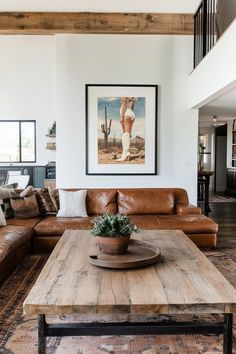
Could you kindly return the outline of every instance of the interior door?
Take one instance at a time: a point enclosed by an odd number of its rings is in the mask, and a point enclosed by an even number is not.
[[[227,125],[225,125],[225,126],[217,128],[216,127],[215,148],[215,193],[220,192],[225,192],[227,184]]]

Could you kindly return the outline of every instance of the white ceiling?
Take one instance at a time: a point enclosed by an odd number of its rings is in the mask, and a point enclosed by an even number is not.
[[[0,1],[0,11],[66,11],[73,11],[114,12],[165,12],[188,13],[193,13],[197,10],[200,0],[42,0],[38,1],[26,0],[11,0],[3,1]]]
[[[204,127],[209,128],[209,127],[214,128],[223,124],[227,124],[227,122],[232,121],[236,118],[234,117],[229,117],[217,116],[217,123],[215,126],[213,123],[213,116],[211,115],[207,116],[200,116],[199,119],[199,125],[200,127]],[[220,125],[217,125],[218,124]]]
[[[227,123],[228,121],[236,119],[236,88],[235,88],[225,93],[225,94],[210,102],[199,110],[199,123],[200,127],[208,127],[212,126],[212,123],[213,115],[216,115],[217,117],[218,122],[223,122]]]
[[[223,95],[212,101],[200,109],[200,116],[213,115],[228,117],[236,116],[236,88],[234,88]]]

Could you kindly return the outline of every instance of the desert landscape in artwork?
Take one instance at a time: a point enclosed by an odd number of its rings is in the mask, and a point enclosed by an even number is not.
[[[98,150],[98,164],[145,164],[145,97],[98,97],[98,132],[97,136],[98,140],[97,142]],[[122,124],[122,114],[126,117],[130,115],[131,128],[129,133],[125,132],[128,130]],[[126,105],[122,108],[122,100],[127,98],[127,102],[133,98],[134,103],[131,108],[127,108]],[[129,155],[129,159],[121,159],[124,154],[124,150]]]

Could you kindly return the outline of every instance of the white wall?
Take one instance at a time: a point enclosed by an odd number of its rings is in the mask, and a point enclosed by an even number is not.
[[[191,202],[196,203],[197,169],[197,112],[187,108],[188,86],[188,74],[192,67],[192,38],[188,36],[120,36],[92,35],[63,35],[54,37],[46,36],[0,36],[0,119],[35,119],[37,123],[37,165],[43,165],[57,156],[57,183],[59,187],[159,187],[178,186],[188,189]],[[85,83],[159,84],[158,129],[158,176],[85,176]],[[45,136],[48,126],[57,119],[57,153],[44,149],[48,140]],[[58,97],[55,103],[55,93]]]
[[[192,202],[196,203],[197,171],[197,158],[198,112],[188,109],[188,75],[192,67],[192,37],[178,36],[121,36],[91,35],[62,35],[56,37],[57,49],[57,187],[168,187],[179,186],[187,189]],[[85,176],[85,87],[87,83],[108,84],[159,84],[158,130],[158,176]]]
[[[37,165],[44,165],[50,160],[55,160],[56,155],[55,151],[46,150],[45,147],[48,140],[45,136],[48,128],[52,124],[55,119],[55,37],[49,36],[0,36],[0,119],[19,120],[36,120]]]
[[[73,11],[88,11],[107,12],[111,11],[118,12],[171,12],[194,13],[196,10],[200,0],[145,0],[146,1],[140,0],[93,0],[49,0],[34,1],[24,0],[9,0],[0,2],[0,11]]]
[[[213,48],[191,74],[189,78],[189,86],[190,90],[189,103],[189,108],[198,108],[203,106],[226,92],[236,86],[236,64],[235,66],[236,50],[235,42],[236,34],[236,19],[221,37]]]

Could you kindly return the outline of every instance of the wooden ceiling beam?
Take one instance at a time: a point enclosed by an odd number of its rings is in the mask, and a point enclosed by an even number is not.
[[[80,33],[87,34],[155,34],[178,35],[193,35],[193,14],[163,13],[107,13],[85,12],[0,12],[0,34],[33,34],[37,35],[46,34],[76,34]]]

